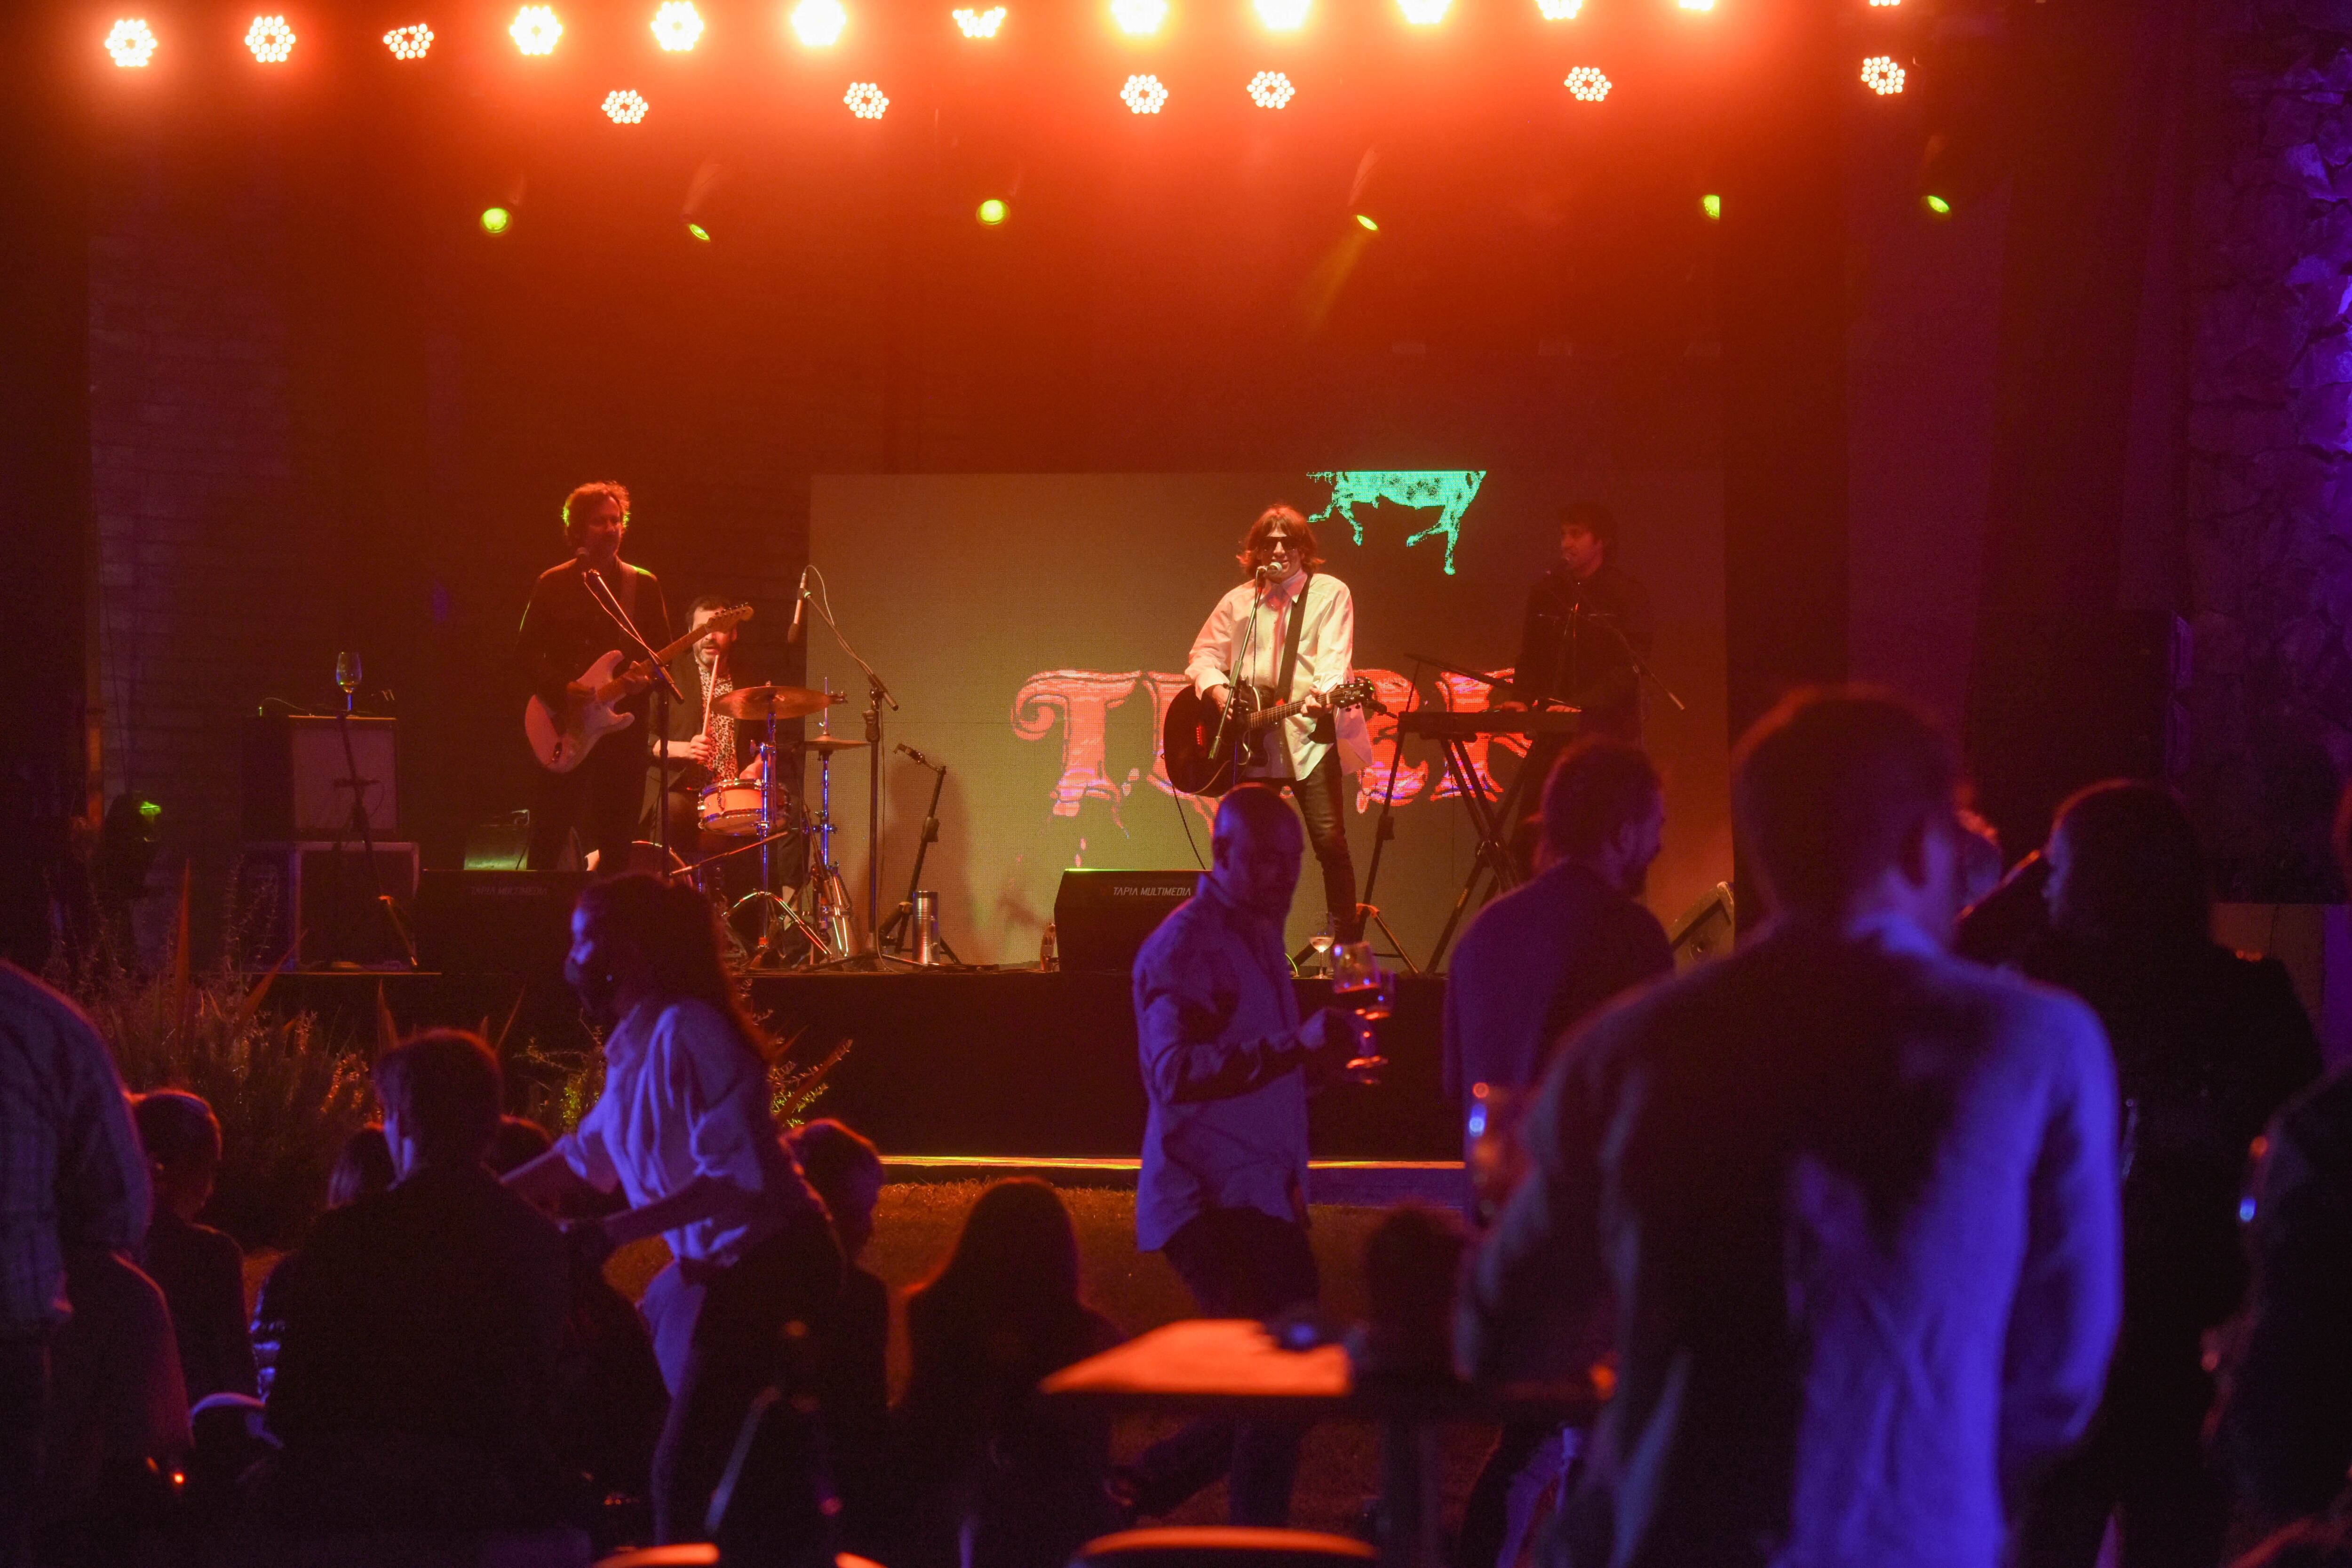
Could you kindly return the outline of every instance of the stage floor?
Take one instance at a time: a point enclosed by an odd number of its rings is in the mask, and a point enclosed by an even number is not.
[[[780,1037],[799,1034],[793,1058],[814,1063],[845,1039],[852,1042],[810,1114],[836,1116],[875,1140],[886,1154],[1131,1161],[1139,1150],[1145,1115],[1128,978],[1124,974],[1030,971],[940,972],[932,973],[761,975],[751,982],[752,1006]],[[300,972],[279,976],[268,999],[273,1010],[302,1009],[370,1034],[379,991],[401,1030],[436,1026],[497,1029],[513,1014],[507,1047],[511,1071],[529,1072],[525,1050],[580,1051],[593,1043],[568,989],[556,975]],[[1423,1163],[1459,1160],[1461,1122],[1441,1091],[1442,979],[1400,976],[1394,1016],[1381,1025],[1381,1047],[1391,1067],[1379,1088],[1335,1087],[1317,1097],[1311,1112],[1313,1153],[1320,1160]],[[1297,981],[1302,1010],[1323,1005],[1328,989],[1322,981]]]

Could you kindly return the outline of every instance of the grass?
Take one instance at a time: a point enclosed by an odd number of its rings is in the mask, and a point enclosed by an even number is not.
[[[1080,1243],[1085,1287],[1089,1301],[1131,1335],[1194,1314],[1192,1300],[1161,1257],[1136,1251],[1132,1191],[1066,1187],[1060,1194],[1074,1217]],[[982,1183],[896,1184],[884,1188],[872,1242],[861,1261],[900,1296],[944,1263]],[[1362,1505],[1378,1488],[1377,1431],[1366,1424],[1333,1423],[1315,1428],[1307,1439],[1294,1502],[1293,1523],[1301,1528],[1352,1532]],[[1323,1309],[1335,1321],[1351,1321],[1364,1311],[1360,1263],[1364,1241],[1381,1215],[1378,1209],[1318,1205],[1313,1210],[1310,1235],[1323,1278]],[[1456,1516],[1492,1437],[1491,1428],[1461,1426],[1444,1433],[1444,1498],[1449,1521]],[[616,1287],[635,1297],[667,1260],[667,1250],[657,1237],[616,1253],[607,1270]],[[1115,1440],[1118,1456],[1126,1458],[1171,1429],[1167,1422],[1136,1416],[1121,1423]],[[1223,1487],[1202,1493],[1171,1521],[1189,1524],[1224,1522]],[[907,1375],[902,1323],[893,1328],[892,1369],[894,1392]]]

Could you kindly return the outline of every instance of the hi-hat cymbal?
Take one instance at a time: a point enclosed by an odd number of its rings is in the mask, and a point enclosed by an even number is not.
[[[736,689],[718,697],[711,704],[713,712],[740,721],[792,720],[813,713],[846,700],[846,693],[830,693],[805,688],[768,685]]]
[[[810,736],[798,742],[788,742],[785,749],[797,749],[824,755],[866,746],[870,743],[865,740],[825,735]]]

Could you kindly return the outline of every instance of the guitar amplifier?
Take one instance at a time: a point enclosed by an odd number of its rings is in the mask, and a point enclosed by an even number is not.
[[[479,870],[427,870],[418,889],[415,921],[421,967],[451,973],[561,974],[569,946],[572,907],[590,875],[574,871]]]
[[[1062,967],[1066,970],[1129,973],[1142,944],[1173,909],[1195,894],[1203,873],[1193,871],[1149,871],[1102,869],[1072,869],[1064,871],[1055,904],[1056,943]]]
[[[354,785],[367,810],[370,835],[380,839],[396,838],[399,833],[395,759],[397,721],[389,717],[332,717],[275,713],[244,721],[242,832],[247,841],[328,840],[360,837],[352,810]],[[344,751],[347,723],[350,752]]]
[[[378,888],[404,910],[417,891],[418,851],[416,844],[376,842],[374,875],[371,877],[366,850],[356,842],[308,841],[246,844],[236,869],[236,910],[240,919],[250,922],[243,938],[257,965],[277,964],[292,950],[298,967],[311,968],[341,963],[405,968],[405,953],[389,916],[377,901]]]

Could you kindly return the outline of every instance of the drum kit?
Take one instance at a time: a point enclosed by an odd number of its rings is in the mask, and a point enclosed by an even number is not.
[[[759,854],[758,885],[730,906],[727,925],[735,931],[737,917],[747,910],[758,911],[757,942],[742,939],[746,964],[753,968],[816,967],[848,958],[856,951],[854,913],[846,884],[834,858],[830,766],[835,753],[868,746],[869,742],[819,733],[779,749],[777,728],[782,721],[824,714],[848,694],[791,686],[765,685],[734,689],[710,700],[709,712],[744,724],[765,724],[766,739],[758,745],[757,776],[716,781],[699,791],[698,819],[707,835],[747,840],[682,868],[688,875],[754,850]],[[814,812],[795,823],[777,767],[782,750],[815,755],[820,769]],[[809,845],[805,871],[797,886],[780,885],[776,850],[778,844],[796,837]]]

